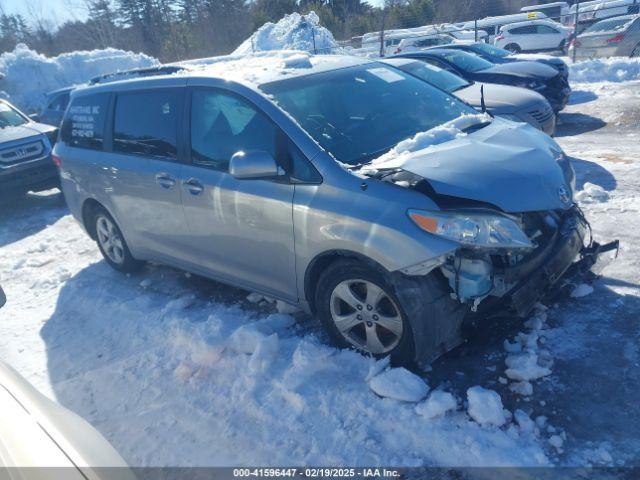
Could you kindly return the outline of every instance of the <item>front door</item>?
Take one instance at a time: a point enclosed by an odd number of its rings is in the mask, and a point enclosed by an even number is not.
[[[201,260],[200,267],[221,278],[249,288],[267,292],[286,299],[297,300],[292,212],[294,186],[287,181],[255,180],[238,180],[227,172],[231,156],[240,150],[261,150],[269,153],[277,160],[281,154],[280,139],[281,135],[277,126],[247,100],[225,91],[209,88],[193,88],[190,95],[190,164],[183,167],[181,175],[181,186],[184,212],[188,223],[192,250]]]

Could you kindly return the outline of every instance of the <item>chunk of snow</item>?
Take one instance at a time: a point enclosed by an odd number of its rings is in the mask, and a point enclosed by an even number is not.
[[[423,399],[428,393],[428,386],[423,379],[412,373],[404,368],[393,368],[385,371],[372,378],[369,382],[370,388],[379,396],[407,402],[417,402]]]
[[[47,57],[32,50],[23,44],[18,44],[13,51],[0,54],[0,73],[3,77],[1,83],[2,89],[11,102],[27,112],[38,111],[45,106],[47,93],[60,88],[83,84],[95,76],[138,68],[150,67],[159,64],[156,59],[141,53],[136,53],[110,48],[102,50],[84,51],[76,51],[52,57]]]
[[[280,300],[276,300],[276,308],[279,313],[286,314],[291,314],[296,313],[302,311],[297,306],[284,302]]]
[[[152,283],[150,279],[145,279],[141,281],[139,285],[144,288],[145,288],[149,287]]]
[[[640,58],[626,58],[615,57],[606,59],[597,59],[578,62],[569,66],[570,76],[570,82],[575,83],[615,82],[636,80],[640,80]]]
[[[438,390],[434,390],[425,401],[416,406],[416,412],[420,415],[428,419],[430,419],[442,416],[447,412],[451,410],[455,410],[457,407],[457,402],[454,396],[450,393]]]
[[[248,324],[249,325],[242,325],[232,333],[228,340],[228,346],[234,351],[238,353],[251,354],[255,351],[258,345],[265,336],[266,335],[252,325]]]
[[[522,347],[520,343],[519,342],[515,342],[511,343],[506,338],[503,343],[504,350],[510,353],[518,353],[522,351]]]
[[[331,32],[320,25],[319,16],[312,11],[305,15],[301,15],[296,12],[286,15],[276,23],[269,22],[263,25],[247,39],[234,51],[232,55],[242,55],[255,52],[277,50],[298,50],[319,53],[332,53],[338,46]]]
[[[412,137],[401,141],[385,154],[377,158],[362,168],[362,173],[374,172],[378,169],[383,168],[396,168],[401,166],[404,162],[412,153],[424,149],[468,135],[463,130],[479,123],[489,122],[493,119],[487,114],[464,114],[459,117],[448,122],[423,132],[418,133]]]
[[[519,427],[521,432],[527,434],[532,434],[535,432],[536,426],[535,422],[533,421],[527,413],[517,408],[514,413],[514,418],[517,423]]]
[[[378,360],[371,359],[372,364],[369,368],[368,373],[365,379],[366,383],[367,382],[388,368],[390,364],[390,356],[386,356]]]
[[[522,396],[529,396],[533,394],[533,387],[531,383],[527,381],[512,383],[509,387],[510,390],[515,393]]]
[[[485,389],[479,386],[475,386],[467,389],[468,411],[471,418],[481,425],[486,426],[503,426],[507,421],[500,395],[496,391]]]
[[[540,378],[551,374],[551,370],[547,367],[538,364],[538,355],[530,350],[521,354],[509,356],[504,360],[508,368],[505,372],[506,376],[513,380],[522,381],[528,381]]]
[[[608,192],[598,185],[587,182],[584,185],[582,190],[575,193],[574,198],[580,203],[584,204],[588,204],[603,203],[609,200],[610,197]]]
[[[579,298],[587,296],[593,293],[594,289],[592,286],[584,283],[577,285],[572,291],[570,295],[573,298]]]
[[[561,436],[557,435],[552,435],[549,439],[549,444],[556,448],[556,450],[560,450],[562,448],[563,444],[563,440]]]
[[[221,358],[225,348],[224,345],[210,345],[203,341],[199,341],[192,346],[191,355],[191,359],[196,365],[205,366],[209,366],[218,362]]]
[[[253,373],[265,372],[277,357],[279,349],[279,340],[278,335],[275,333],[267,337],[262,338],[259,342],[255,350],[249,360],[248,367]]]
[[[183,382],[187,381],[193,374],[193,371],[190,366],[185,363],[180,363],[174,370],[174,376],[179,380]]]

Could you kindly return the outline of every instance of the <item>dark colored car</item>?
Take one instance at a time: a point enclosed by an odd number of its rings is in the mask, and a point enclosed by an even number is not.
[[[45,190],[59,185],[59,178],[57,169],[51,159],[51,149],[57,138],[58,128],[35,122],[8,102],[0,100],[0,195],[31,191]]]
[[[540,54],[517,54],[507,50],[482,42],[468,44],[453,44],[446,46],[449,48],[460,50],[475,54],[486,60],[496,64],[500,64],[525,61],[531,61],[536,62],[550,66],[562,73],[565,79],[568,78],[568,65],[560,58],[552,55]]]
[[[420,60],[442,68],[471,81],[508,85],[532,89],[545,97],[551,105],[555,113],[563,109],[567,104],[571,91],[568,83],[562,74],[552,67],[534,62],[515,62],[496,64],[484,59],[477,55],[448,47],[428,49],[421,51],[398,55],[400,57]]]

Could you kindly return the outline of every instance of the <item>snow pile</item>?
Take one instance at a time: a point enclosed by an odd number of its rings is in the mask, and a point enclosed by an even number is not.
[[[277,50],[298,50],[319,53],[332,53],[338,46],[331,32],[319,24],[319,18],[313,10],[306,15],[301,15],[295,12],[285,16],[276,23],[269,22],[263,25],[239,46],[232,54],[237,55],[242,55],[255,52]]]
[[[575,193],[574,197],[579,203],[584,204],[603,203],[609,200],[609,196],[608,192],[598,185],[589,182],[585,182],[581,191]]]
[[[489,122],[493,119],[487,114],[465,114],[455,119],[426,131],[418,133],[412,137],[404,140],[400,142],[388,152],[374,160],[363,168],[361,172],[366,173],[374,172],[378,169],[396,168],[402,165],[414,152],[427,149],[430,147],[450,141],[467,135],[464,130],[479,123]]]
[[[428,386],[422,379],[404,368],[393,368],[384,371],[372,378],[369,382],[370,388],[379,396],[407,402],[417,402],[423,399],[426,395],[428,391]]]
[[[157,60],[141,53],[135,53],[111,48],[102,50],[80,51],[65,53],[55,57],[47,57],[32,50],[23,44],[18,44],[12,52],[7,52],[0,54],[0,73],[3,77],[0,83],[3,96],[20,108],[28,112],[36,111],[44,107],[47,93],[60,88],[84,83],[96,76],[109,73],[152,66],[158,64]]]
[[[492,390],[485,389],[479,386],[475,386],[467,389],[468,412],[472,419],[481,425],[486,426],[495,426],[499,427],[505,424],[507,420],[500,395],[496,392]]]
[[[605,59],[597,59],[578,62],[570,66],[570,81],[574,83],[618,82],[640,80],[640,58],[625,58],[616,57]]]
[[[427,400],[419,404],[416,408],[416,412],[420,415],[428,419],[440,417],[446,414],[446,412],[454,410],[457,408],[457,402],[454,396],[450,393],[439,390],[434,390],[429,396]]]

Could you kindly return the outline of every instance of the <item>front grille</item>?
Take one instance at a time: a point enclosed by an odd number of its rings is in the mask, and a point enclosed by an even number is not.
[[[530,116],[534,118],[539,124],[543,124],[549,120],[550,120],[553,115],[553,111],[550,105],[546,104],[542,109],[534,109],[527,112]]]
[[[10,165],[30,161],[42,157],[45,147],[42,141],[38,140],[5,149],[0,150],[0,163],[6,165]]]

